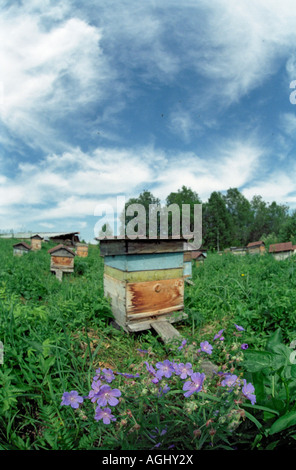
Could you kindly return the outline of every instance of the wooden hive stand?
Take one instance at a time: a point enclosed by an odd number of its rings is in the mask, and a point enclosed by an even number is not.
[[[47,251],[51,256],[50,270],[55,273],[57,278],[61,281],[64,273],[74,273],[74,259],[76,255],[69,247],[61,244],[60,244]]]
[[[104,260],[104,294],[111,299],[111,307],[116,323],[126,331],[133,332],[152,328],[160,335],[165,343],[182,336],[171,324],[188,317],[184,311],[184,240],[168,239],[163,240],[145,239],[115,239],[105,239],[100,241],[100,253]]]

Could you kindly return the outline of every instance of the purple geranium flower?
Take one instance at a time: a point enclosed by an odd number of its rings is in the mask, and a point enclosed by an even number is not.
[[[102,409],[98,406],[96,409],[95,415],[94,419],[98,421],[98,420],[102,419],[104,424],[110,424],[111,420],[116,422],[116,418],[111,414],[111,412],[110,408],[106,408]]]
[[[167,378],[171,377],[174,371],[174,368],[172,364],[169,360],[165,360],[162,362],[155,363],[158,370],[156,373],[156,377],[160,380],[163,376]]]
[[[175,371],[176,369],[176,374],[180,376],[181,379],[186,379],[188,375],[191,376],[193,372],[191,363],[185,363],[187,364],[181,363],[177,365],[176,364]]]
[[[247,343],[243,343],[241,346],[241,349],[245,350],[248,349],[248,344]]]
[[[238,378],[236,375],[226,374],[224,379],[221,383],[222,386],[232,387],[236,382]]]
[[[102,370],[103,376],[103,378],[106,382],[111,383],[115,378],[113,371],[110,369],[106,369],[106,368]]]
[[[73,408],[76,409],[78,408],[80,403],[83,403],[83,398],[80,396],[79,395],[77,391],[73,391],[69,392],[64,392],[62,399],[61,405],[69,405]]]
[[[100,389],[97,400],[97,404],[100,406],[105,406],[108,404],[111,406],[115,406],[117,405],[119,401],[116,397],[120,397],[121,393],[119,389],[113,389],[108,385],[103,385]]]
[[[222,329],[214,336],[214,340],[219,339],[224,331],[224,329]]]
[[[190,397],[189,396],[196,392],[199,392],[202,388],[203,383],[205,378],[205,374],[204,373],[200,373],[196,372],[198,373],[193,373],[191,376],[191,381],[188,381],[184,383],[183,390],[187,392],[183,395],[186,397]]]
[[[139,373],[133,374],[126,373],[116,372],[116,374],[120,375],[126,378],[136,378],[140,376],[140,374]]]
[[[102,381],[98,380],[99,381],[93,380],[92,385],[92,389],[89,393],[88,397],[93,403],[96,402],[99,393],[101,388],[101,382]]]
[[[243,382],[244,384],[242,390],[243,395],[248,399],[250,400],[253,405],[256,403],[256,397],[254,393],[253,393],[255,390],[254,386],[250,383],[247,384],[246,380],[244,379],[243,378]]]
[[[204,352],[209,353],[207,354],[212,354],[212,349],[213,349],[212,345],[207,341],[203,341],[205,342],[200,343],[201,350]]]
[[[178,348],[180,350],[184,347],[187,342],[185,339],[184,339],[181,344]]]
[[[243,327],[236,324],[234,325],[238,332],[239,331],[244,331],[244,328]]]

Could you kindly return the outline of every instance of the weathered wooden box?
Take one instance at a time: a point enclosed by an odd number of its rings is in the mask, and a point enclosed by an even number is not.
[[[88,257],[88,245],[86,244],[80,243],[76,243],[76,255],[79,257]]]
[[[61,279],[63,273],[70,273],[74,272],[74,259],[76,255],[69,247],[61,244],[47,251],[51,256],[50,270],[56,273],[57,278]]]
[[[13,245],[13,255],[16,256],[22,256],[22,255],[27,253],[31,251],[31,247],[27,244],[24,242],[19,242]]]
[[[33,251],[37,251],[41,249],[42,245],[42,241],[43,239],[40,235],[36,234],[36,235],[31,236],[31,247]]]
[[[111,298],[111,306],[116,322],[127,331],[140,331],[154,327],[156,322],[164,321],[172,323],[188,317],[184,312],[184,240],[151,240],[107,239],[100,241],[100,253],[104,258],[104,290],[105,296]]]

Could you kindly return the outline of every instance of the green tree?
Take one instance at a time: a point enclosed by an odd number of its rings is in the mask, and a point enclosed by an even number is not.
[[[231,217],[227,209],[224,197],[220,192],[212,192],[207,202],[204,206],[203,213],[203,232],[204,244],[209,249],[214,249],[218,251],[231,245],[232,239]]]
[[[180,234],[182,234],[182,219],[184,216],[182,208],[182,205],[186,205],[190,206],[190,219],[189,223],[190,227],[190,231],[193,232],[194,228],[194,205],[199,204],[203,204],[197,193],[190,188],[183,185],[182,188],[177,190],[177,192],[172,192],[167,196],[166,201],[166,207],[175,204],[179,207],[180,215]],[[170,212],[169,217],[169,235],[172,231],[172,215]]]
[[[237,188],[229,188],[224,198],[228,212],[231,217],[231,236],[232,240],[231,244],[234,246],[245,246],[249,240],[251,224],[252,224],[252,214],[251,205],[249,201],[243,196]]]
[[[157,216],[155,208],[152,208],[152,214],[150,205],[155,205],[160,208],[161,204],[160,199],[155,197],[149,190],[145,190],[137,197],[131,198],[126,202],[124,210],[120,217],[121,225],[120,229],[120,233],[125,235],[128,224],[135,220],[139,214],[129,214],[128,208],[132,209],[131,205],[136,204],[143,206],[145,213],[145,233],[141,235],[144,235],[149,238],[149,217]],[[138,231],[140,228],[138,226]]]

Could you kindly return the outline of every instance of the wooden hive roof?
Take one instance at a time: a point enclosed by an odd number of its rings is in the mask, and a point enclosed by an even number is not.
[[[31,250],[31,245],[30,247],[27,243],[23,242],[19,242],[15,244],[14,243],[13,248],[19,247],[17,246],[22,246],[29,250]]]
[[[75,256],[76,256],[75,252],[68,247],[68,246],[61,244],[58,245],[54,247],[49,250],[48,251],[49,254],[53,254],[58,251],[62,249],[66,250],[70,255]]]
[[[284,252],[289,251],[293,251],[294,249],[292,242],[287,242],[283,243],[273,244],[269,246],[269,252],[272,253]]]

